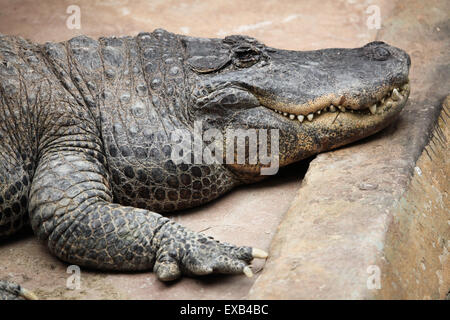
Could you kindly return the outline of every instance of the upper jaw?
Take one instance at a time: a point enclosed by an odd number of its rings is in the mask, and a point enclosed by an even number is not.
[[[410,90],[409,79],[407,82],[399,86],[393,86],[385,90],[380,94],[381,98],[363,105],[352,105],[346,101],[340,103],[338,102],[326,104],[321,102],[312,106],[310,105],[306,108],[299,107],[293,108],[290,106],[272,106],[263,104],[264,107],[269,108],[283,116],[291,120],[302,122],[306,120],[312,121],[319,116],[327,113],[342,112],[342,113],[349,112],[354,114],[363,116],[374,115],[396,106],[402,104],[409,95]]]

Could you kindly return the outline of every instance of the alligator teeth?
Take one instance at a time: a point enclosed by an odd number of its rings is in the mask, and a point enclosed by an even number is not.
[[[407,94],[410,87],[409,82],[399,88],[395,88],[387,93],[382,97],[380,101],[368,107],[369,110],[372,115],[376,114],[379,110],[383,106],[390,108],[392,106],[398,101],[403,99]],[[292,120],[296,119],[301,123],[306,119],[310,121],[313,121],[315,115],[320,115],[323,113],[340,111],[344,113],[347,112],[359,114],[367,114],[366,111],[368,109],[360,110],[354,110],[341,105],[336,106],[332,104],[330,105],[307,115],[298,115],[292,114],[278,110],[273,110],[276,112]],[[380,107],[377,107],[377,103],[380,103]]]
[[[394,101],[401,100],[402,98],[401,94],[399,93],[397,89],[393,89],[392,94],[392,98]]]

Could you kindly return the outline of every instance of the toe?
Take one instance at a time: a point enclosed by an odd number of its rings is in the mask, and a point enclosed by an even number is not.
[[[204,258],[206,257],[195,257],[191,256],[186,259],[185,258],[184,264],[185,268],[189,271],[189,273],[196,275],[205,275],[213,273],[214,270],[210,262],[206,261],[209,260]]]
[[[249,262],[254,259],[253,258],[252,251],[254,250],[250,247],[245,246],[241,247],[236,247],[231,250],[231,256],[237,259],[242,260],[246,262]]]
[[[160,259],[155,263],[154,270],[159,280],[164,281],[172,281],[180,277],[181,276],[181,272],[177,262],[172,258],[170,257],[165,257],[161,259]]]
[[[243,261],[238,259],[230,258],[229,256],[223,255],[216,258],[214,265],[214,271],[221,273],[230,274],[239,274],[243,273],[244,268],[247,267],[247,263]]]

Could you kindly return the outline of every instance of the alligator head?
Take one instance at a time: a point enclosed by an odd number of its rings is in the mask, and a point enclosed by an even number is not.
[[[410,59],[408,53],[382,42],[372,42],[360,48],[350,49],[328,49],[313,51],[293,51],[270,48],[249,37],[239,36],[230,36],[223,39],[204,39],[184,37],[182,41],[193,87],[190,111],[194,118],[222,130],[229,128],[279,129],[279,165],[283,166],[323,151],[332,149],[368,136],[384,128],[395,119],[404,106],[409,95],[409,82],[408,78]],[[260,165],[240,164],[230,164],[233,170],[248,177],[259,174]]]

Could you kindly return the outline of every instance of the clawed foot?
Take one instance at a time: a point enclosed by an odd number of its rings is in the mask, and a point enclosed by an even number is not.
[[[20,285],[10,282],[2,280],[0,280],[0,300],[36,300],[38,299],[36,295],[32,292],[26,289],[21,287]]]
[[[159,279],[163,281],[170,281],[179,278],[182,274],[189,275],[205,275],[213,273],[236,274],[244,273],[248,277],[253,277],[253,272],[248,264],[255,258],[267,258],[267,253],[259,249],[248,247],[239,247],[229,244],[219,242],[210,237],[190,231],[177,224],[170,224],[163,232],[161,239],[161,244],[157,253],[157,258],[154,267],[154,271]]]

